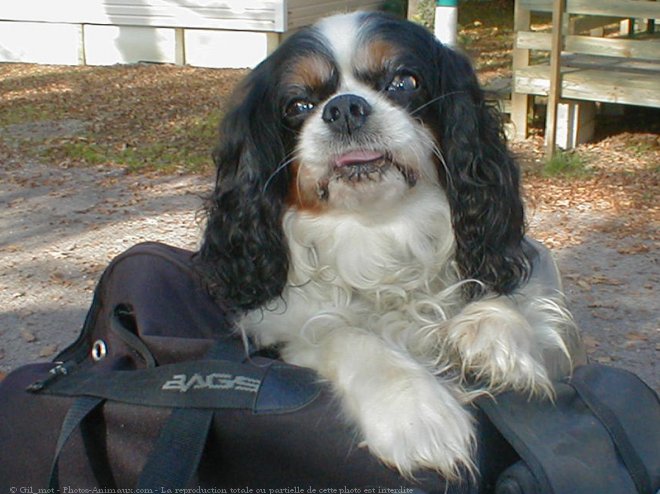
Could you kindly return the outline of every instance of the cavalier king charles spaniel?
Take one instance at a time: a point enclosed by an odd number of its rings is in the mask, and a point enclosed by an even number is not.
[[[422,26],[382,14],[361,12],[330,17],[294,34],[246,77],[221,125],[221,141],[214,154],[218,172],[199,260],[213,294],[237,310],[237,327],[260,347],[275,347],[286,362],[315,369],[333,387],[349,420],[358,427],[360,438],[374,455],[406,476],[428,467],[453,480],[473,469],[474,417],[466,406],[477,394],[513,390],[537,396],[553,396],[551,380],[570,372],[577,343],[577,331],[557,289],[545,282],[537,247],[525,238],[518,169],[506,148],[497,114],[487,105],[467,57],[441,44]]]

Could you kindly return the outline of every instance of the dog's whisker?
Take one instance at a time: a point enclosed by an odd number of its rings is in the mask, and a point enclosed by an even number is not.
[[[410,111],[410,115],[414,115],[418,112],[430,105],[450,96],[458,94],[463,94],[465,91],[453,91],[441,95],[430,100]]]
[[[296,160],[296,155],[291,154],[281,163],[267,179],[261,192],[265,192],[276,175],[282,171],[287,167]]]
[[[448,185],[452,185],[453,179],[444,156],[441,149],[434,143],[432,150],[434,155],[437,157],[442,167],[445,172],[446,180],[447,178]]]

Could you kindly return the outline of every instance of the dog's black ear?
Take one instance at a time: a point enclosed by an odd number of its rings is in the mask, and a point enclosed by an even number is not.
[[[199,265],[213,295],[234,309],[247,310],[259,307],[280,294],[286,282],[288,267],[288,253],[281,224],[288,179],[287,170],[276,173],[277,168],[285,159],[287,153],[272,75],[271,61],[267,59],[251,73],[234,95],[234,104],[221,123],[220,142],[213,155],[217,170],[215,188],[207,203],[207,225],[198,257]]]
[[[438,44],[438,57],[439,83],[433,96],[438,97],[437,117],[440,133],[437,137],[444,161],[439,171],[444,180],[452,213],[452,220],[456,241],[456,262],[463,278],[480,280],[484,286],[473,283],[465,285],[468,298],[475,298],[487,290],[502,294],[510,293],[529,275],[530,265],[523,249],[523,242],[525,230],[523,206],[520,194],[520,172],[507,148],[499,112],[487,105],[471,64],[463,55]]]

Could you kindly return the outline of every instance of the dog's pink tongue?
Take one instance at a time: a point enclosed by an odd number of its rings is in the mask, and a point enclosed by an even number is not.
[[[366,163],[377,160],[383,158],[383,154],[379,152],[375,151],[363,150],[354,150],[356,151],[351,151],[340,156],[336,159],[336,166],[341,167]]]

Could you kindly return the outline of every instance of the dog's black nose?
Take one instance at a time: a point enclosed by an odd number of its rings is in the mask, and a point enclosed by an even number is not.
[[[365,123],[372,110],[371,106],[363,97],[351,94],[345,94],[334,97],[326,103],[322,113],[322,119],[335,131],[339,133],[350,135],[361,128]]]

